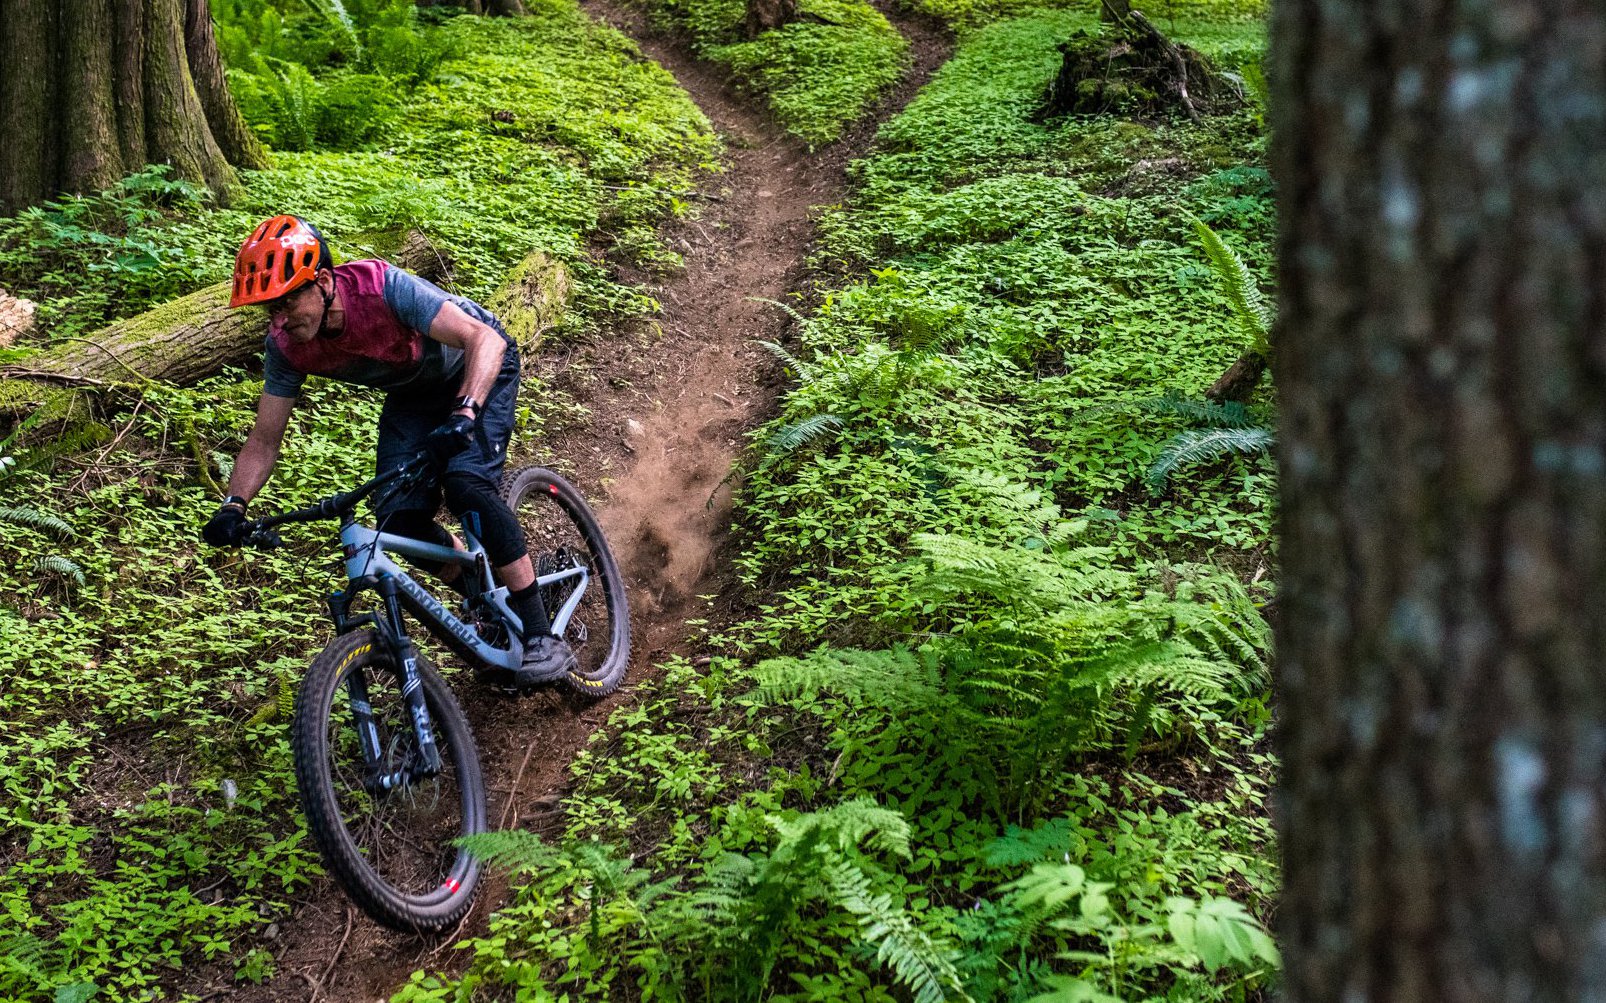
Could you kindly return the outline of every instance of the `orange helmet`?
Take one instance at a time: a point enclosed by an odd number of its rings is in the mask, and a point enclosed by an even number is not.
[[[237,257],[233,278],[233,290],[229,306],[238,307],[272,301],[313,281],[319,269],[332,267],[332,258],[326,242],[316,227],[296,215],[279,215],[266,220],[255,229],[242,245]]]

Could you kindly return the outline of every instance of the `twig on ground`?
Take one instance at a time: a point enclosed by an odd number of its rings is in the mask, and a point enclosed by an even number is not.
[[[348,904],[346,911],[346,919],[345,930],[336,950],[318,980],[320,986],[326,983],[328,977],[340,959],[352,929],[354,917],[354,908]]]
[[[507,829],[509,821],[509,816],[517,802],[518,793],[522,783],[522,778],[535,748],[535,744],[533,741],[528,748],[525,756],[517,773],[499,822],[498,829]]]

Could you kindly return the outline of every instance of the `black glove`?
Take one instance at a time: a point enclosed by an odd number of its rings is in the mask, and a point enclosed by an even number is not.
[[[240,546],[248,530],[249,523],[243,511],[236,506],[228,505],[220,508],[216,514],[203,526],[202,537],[208,543],[217,547]]]
[[[475,419],[469,416],[454,414],[429,434],[425,442],[426,449],[437,463],[444,464],[453,457],[465,451],[472,445]]]

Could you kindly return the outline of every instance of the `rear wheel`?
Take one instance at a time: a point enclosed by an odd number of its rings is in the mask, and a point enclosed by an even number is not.
[[[327,867],[357,905],[378,922],[397,930],[438,931],[456,924],[470,909],[480,874],[480,863],[452,841],[486,829],[485,793],[471,728],[447,685],[420,655],[417,666],[441,759],[441,771],[433,777],[413,777],[421,758],[409,708],[402,694],[402,675],[388,648],[375,632],[369,629],[339,636],[315,659],[297,696],[292,742],[298,785],[310,830]],[[374,767],[366,763],[359,733],[367,707],[381,761]],[[377,779],[390,777],[389,789]]]
[[[624,679],[630,656],[630,627],[622,577],[597,520],[576,488],[560,476],[544,468],[528,467],[509,472],[502,480],[502,496],[518,521],[538,577],[583,568],[586,580],[575,575],[542,588],[543,606],[556,622],[579,589],[579,599],[560,633],[573,650],[579,666],[566,677],[573,690],[586,697],[598,698],[614,691]]]

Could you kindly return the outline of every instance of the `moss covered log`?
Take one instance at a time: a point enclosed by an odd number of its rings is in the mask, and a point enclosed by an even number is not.
[[[567,269],[562,262],[541,251],[536,251],[529,255],[509,273],[508,278],[486,306],[502,320],[508,333],[522,351],[529,351],[538,346],[543,335],[561,320],[572,294],[572,286]]]
[[[107,327],[86,338],[63,342],[13,365],[0,368],[0,377],[18,377],[71,385],[125,384],[156,380],[188,385],[214,374],[227,365],[238,364],[260,354],[264,323],[259,311],[232,311],[228,309],[229,283],[220,283]]]

